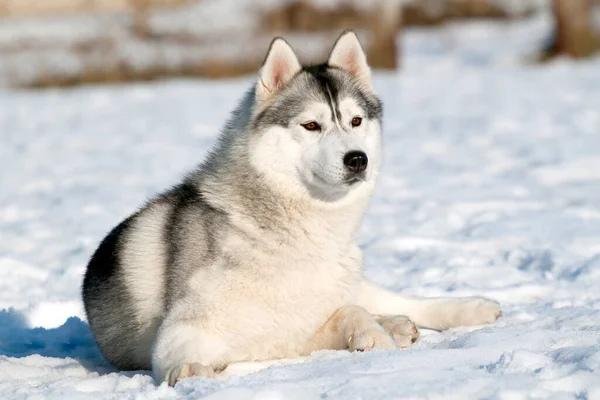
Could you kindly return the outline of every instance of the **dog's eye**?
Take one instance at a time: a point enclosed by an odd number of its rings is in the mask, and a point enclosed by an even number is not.
[[[358,117],[354,117],[351,122],[351,123],[353,127],[357,127],[361,125],[362,121],[362,118]]]
[[[306,130],[311,131],[316,131],[321,129],[320,125],[313,121],[302,125]]]

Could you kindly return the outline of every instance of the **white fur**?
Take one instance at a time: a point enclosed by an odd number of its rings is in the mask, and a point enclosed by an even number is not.
[[[273,180],[273,184],[280,182],[297,193],[308,190],[313,196],[325,200],[339,198],[353,189],[343,181],[346,169],[343,163],[344,155],[351,151],[364,151],[369,159],[366,174],[366,181],[374,180],[381,164],[381,135],[379,123],[365,118],[362,110],[351,97],[340,100],[341,124],[334,123],[330,108],[327,104],[316,102],[308,104],[305,109],[291,124],[292,130],[281,127],[270,128],[251,143],[251,161],[257,169]],[[308,121],[317,121],[321,127],[321,132],[306,131],[302,125]],[[357,127],[351,127],[351,121],[354,117],[364,118],[362,124]]]
[[[155,338],[152,333],[157,329],[148,329],[151,325],[155,325],[161,322],[154,316],[162,314],[164,280],[163,275],[163,267],[166,263],[166,251],[163,236],[163,229],[169,209],[165,204],[155,204],[133,222],[130,233],[126,238],[122,253],[123,263],[129,267],[123,270],[123,278],[127,289],[135,305],[135,314],[138,318],[138,323],[143,330],[149,333],[147,337],[141,338],[137,345],[138,349],[135,353],[140,358],[139,362],[146,365],[150,364],[150,352]]]
[[[218,371],[234,361],[250,361],[282,358],[302,355],[307,342],[320,326],[339,308],[353,301],[355,289],[359,281],[361,264],[359,251],[352,242],[352,238],[340,235],[338,229],[353,232],[366,203],[366,196],[362,195],[359,201],[336,210],[328,209],[305,210],[306,214],[289,216],[305,219],[308,223],[295,229],[290,227],[289,238],[266,235],[260,243],[251,246],[233,231],[227,239],[223,252],[245,259],[244,267],[229,271],[219,267],[198,271],[191,281],[190,295],[180,301],[159,332],[153,359],[155,377],[160,380],[164,379],[166,371],[179,363],[196,362],[214,366]],[[240,214],[236,219],[241,232],[249,225]],[[194,290],[196,281],[201,286]]]
[[[228,209],[231,227],[220,241],[220,259],[210,267],[197,270],[187,283],[185,295],[173,304],[157,334],[152,356],[153,373],[158,381],[168,380],[172,383],[191,374],[211,376],[213,368],[218,372],[234,362],[257,361],[303,356],[321,348],[339,348],[360,349],[405,347],[418,337],[413,323],[404,318],[385,318],[382,326],[370,315],[406,315],[424,326],[438,329],[491,322],[497,318],[500,310],[495,302],[479,299],[421,299],[405,297],[377,288],[361,278],[362,255],[355,243],[358,228],[372,191],[381,163],[381,143],[379,122],[365,118],[359,127],[351,127],[352,117],[366,117],[353,99],[339,99],[341,118],[330,116],[330,105],[323,103],[309,103],[290,128],[274,127],[253,137],[248,144],[251,164],[276,194],[286,211],[285,232],[263,229],[244,210]],[[296,57],[285,41],[275,40],[260,74],[256,95],[258,100],[267,101],[299,68]],[[329,59],[330,64],[346,69],[366,86],[371,87],[370,72],[363,52],[354,34],[346,33],[338,40]],[[370,158],[365,180],[350,186],[343,181],[343,156],[351,150],[362,150]],[[139,270],[129,275],[132,292],[141,302],[140,309],[144,310],[143,295],[134,285],[150,270],[140,264]],[[205,199],[213,205],[228,204],[225,200],[207,190]],[[301,125],[309,121],[319,121],[321,132],[308,132]],[[140,243],[135,247],[161,258],[162,252],[148,249]],[[147,230],[145,236],[153,246],[155,231]],[[235,268],[228,268],[226,260],[235,260]],[[132,253],[130,262],[137,261]]]
[[[466,326],[493,323],[501,314],[499,303],[481,297],[459,298],[420,298],[412,296],[400,295],[376,286],[370,282],[362,281],[358,292],[357,303],[374,315],[390,315],[397,314],[406,315],[419,326],[432,329],[441,330],[459,326]]]

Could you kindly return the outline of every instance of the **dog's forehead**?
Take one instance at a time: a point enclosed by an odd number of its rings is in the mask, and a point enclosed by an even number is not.
[[[309,101],[305,103],[302,111],[299,116],[307,118],[327,119],[331,118],[331,107],[329,103],[324,100],[317,100],[315,101]]]
[[[355,114],[359,113],[362,115],[366,112],[358,100],[351,96],[346,96],[339,99],[338,103],[339,105],[339,109],[342,114],[347,113]]]
[[[298,81],[301,85],[309,88],[309,92],[314,99],[322,101],[328,104],[333,103],[337,103],[343,99],[349,97],[357,97],[356,101],[360,95],[360,89],[352,79],[344,73],[336,69],[320,65],[321,66],[305,67]]]
[[[308,86],[313,97],[330,105],[336,113],[343,111],[341,105],[344,104],[344,109],[362,109],[361,113],[365,118],[376,119],[381,119],[382,109],[381,103],[378,97],[372,92],[359,85],[348,73],[337,68],[330,67],[325,64],[309,67],[304,67],[301,77],[298,81],[304,81],[304,85]]]
[[[354,98],[350,97],[343,97],[334,103],[329,100],[323,99],[307,102],[303,110],[298,116],[302,119],[315,119],[319,122],[324,122],[330,120],[344,118],[351,118],[355,116],[363,116],[366,112]],[[337,114],[334,116],[334,112]]]

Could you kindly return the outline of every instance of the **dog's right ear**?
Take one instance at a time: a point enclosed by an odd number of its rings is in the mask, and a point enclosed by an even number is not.
[[[282,38],[278,37],[272,41],[263,64],[260,70],[256,90],[256,96],[259,101],[263,101],[268,99],[275,93],[286,85],[295,75],[301,71],[302,67],[290,45]]]

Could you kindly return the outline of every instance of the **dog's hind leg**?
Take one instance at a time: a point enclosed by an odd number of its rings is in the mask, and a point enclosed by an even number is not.
[[[316,333],[308,342],[303,352],[303,355],[308,355],[314,351],[326,349],[331,349],[335,350],[348,349],[352,351],[368,351],[372,349],[391,349],[396,348],[396,344],[389,334],[383,328],[364,308],[353,305],[349,305],[338,309]]]
[[[174,386],[181,379],[194,376],[201,376],[211,378],[215,377],[215,369],[220,370],[226,367],[229,354],[229,347],[218,335],[209,333],[202,329],[201,325],[198,321],[167,318],[159,330],[153,348],[152,361],[153,375],[158,383],[167,381],[170,386]]]
[[[501,314],[500,305],[495,301],[479,297],[447,298],[424,298],[402,295],[379,287],[370,282],[363,280],[360,284],[356,304],[362,307],[375,316],[406,315],[420,327],[441,330],[459,326],[467,326],[494,323]]]

